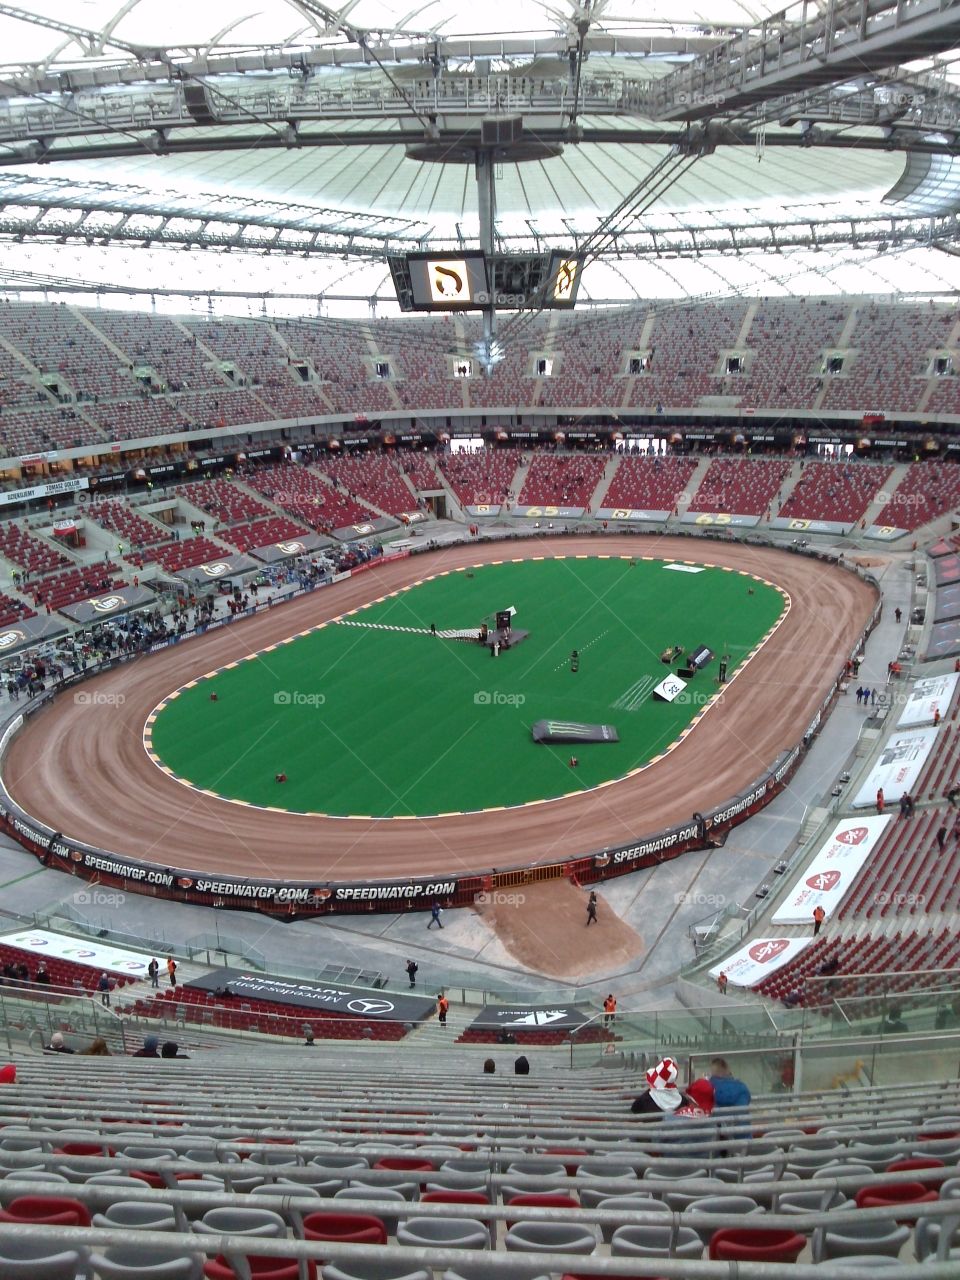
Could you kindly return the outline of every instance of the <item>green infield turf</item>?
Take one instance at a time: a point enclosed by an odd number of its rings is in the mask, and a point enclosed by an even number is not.
[[[167,700],[147,724],[146,748],[179,778],[228,798],[292,811],[347,816],[397,817],[478,810],[550,799],[623,777],[665,752],[702,712],[716,690],[717,659],[698,675],[674,704],[652,700],[651,689],[670,671],[659,659],[664,648],[681,645],[685,653],[700,645],[728,656],[731,676],[775,625],[787,605],[780,591],[738,572],[616,557],[565,557],[502,563],[439,575],[193,683]],[[514,626],[530,631],[529,638],[496,659],[479,643],[437,638],[428,629],[475,628],[499,608],[516,607]],[[620,741],[576,746],[534,744],[530,725],[544,719],[614,725]],[[579,669],[571,671],[572,650],[579,652]]]

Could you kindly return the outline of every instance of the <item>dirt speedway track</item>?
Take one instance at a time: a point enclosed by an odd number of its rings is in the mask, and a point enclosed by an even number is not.
[[[869,618],[877,593],[854,575],[805,556],[734,543],[638,535],[611,537],[580,536],[463,545],[388,563],[255,617],[122,666],[81,686],[90,699],[80,706],[69,691],[31,719],[11,745],[3,771],[7,790],[24,810],[69,837],[126,856],[200,872],[321,882],[446,875],[558,860],[630,842],[727,800],[758,777],[781,751],[798,743]],[[141,737],[146,716],[168,694],[188,680],[443,569],[500,560],[555,555],[641,555],[689,560],[746,570],[782,586],[792,599],[783,624],[688,736],[666,757],[634,777],[581,795],[518,809],[439,818],[359,820],[285,814],[245,808],[186,788],[163,774],[146,756]],[[396,744],[418,766],[415,739]]]

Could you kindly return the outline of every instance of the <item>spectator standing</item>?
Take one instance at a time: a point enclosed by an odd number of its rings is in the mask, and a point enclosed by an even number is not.
[[[410,989],[414,989],[416,985],[416,975],[418,971],[418,966],[416,962],[411,959],[406,962],[406,971],[408,976]]]
[[[818,904],[813,911],[813,936],[816,937],[819,933],[825,919],[826,914],[822,906]]]
[[[597,895],[595,891],[591,891],[588,899],[587,908],[587,917],[586,924],[588,927],[591,923],[598,922],[597,909]]]
[[[178,966],[172,956],[169,956],[167,962],[167,968],[169,983],[171,987],[177,987],[177,979],[176,975]]]
[[[449,1001],[442,992],[437,995],[437,1013],[440,1026],[446,1027],[446,1022],[449,1005]]]
[[[159,965],[157,960],[154,956],[150,962],[147,970],[150,981],[153,988],[159,988]]]
[[[101,1004],[106,1007],[110,1007],[110,997],[111,985],[107,974],[103,971],[97,985],[97,989],[100,994],[101,1000]]]

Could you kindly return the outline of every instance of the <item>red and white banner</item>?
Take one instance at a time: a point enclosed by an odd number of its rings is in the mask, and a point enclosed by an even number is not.
[[[28,929],[0,937],[0,943],[32,952],[39,958],[45,957],[68,960],[74,963],[103,971],[126,974],[138,978],[145,978],[150,956],[129,951],[95,939],[73,937],[41,929]],[[123,901],[124,894],[94,885],[78,891],[96,905],[115,906]]]
[[[902,794],[913,790],[936,740],[938,729],[930,727],[905,730],[897,729],[886,742],[877,761],[852,802],[852,808],[866,808],[875,806],[878,789],[883,789],[886,804],[896,804]]]
[[[817,905],[822,906],[828,917],[833,914],[877,844],[891,819],[891,815],[850,818],[838,824],[783,902],[773,914],[772,921],[779,924],[812,922],[812,914]]]
[[[896,726],[903,728],[934,723],[938,711],[940,719],[945,719],[948,708],[953,698],[960,675],[953,672],[938,676],[921,679],[914,684]]]
[[[717,978],[721,971],[725,973],[730,984],[743,987],[752,987],[796,957],[811,943],[812,937],[800,938],[788,937],[757,939],[747,944],[726,961],[709,970],[712,977]]]

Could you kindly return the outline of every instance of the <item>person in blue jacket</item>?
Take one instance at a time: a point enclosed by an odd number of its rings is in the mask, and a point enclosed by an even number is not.
[[[742,1081],[734,1077],[726,1060],[720,1056],[711,1060],[711,1072],[708,1078],[714,1089],[714,1104],[716,1108],[749,1106],[751,1100],[751,1094],[747,1085]]]

